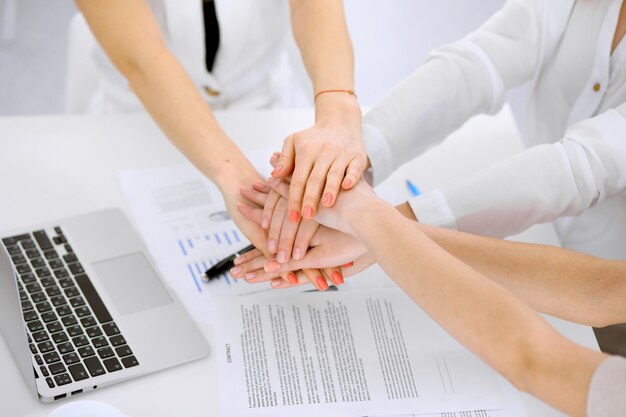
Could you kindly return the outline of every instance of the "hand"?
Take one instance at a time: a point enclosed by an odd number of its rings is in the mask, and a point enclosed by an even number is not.
[[[367,156],[361,132],[361,113],[354,96],[328,95],[320,96],[316,105],[316,124],[310,128],[291,135],[286,138],[280,156],[272,173],[273,177],[283,179],[291,175],[287,209],[290,222],[297,223],[301,216],[306,219],[312,219],[320,206],[320,198],[324,207],[332,207],[341,188],[345,190],[351,189],[360,180],[367,164]]]

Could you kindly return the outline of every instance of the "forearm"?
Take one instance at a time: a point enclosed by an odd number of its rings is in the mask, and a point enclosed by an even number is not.
[[[623,301],[626,296],[626,262],[606,260],[552,246],[514,242],[495,239],[414,223],[415,228],[425,233],[441,247],[476,270],[512,291],[519,297],[538,311],[575,322],[600,327],[626,321],[626,308]]]
[[[603,357],[600,353],[588,351],[564,339],[530,308],[513,295],[446,252],[388,206],[377,203],[365,207],[353,216],[351,226],[357,238],[363,243],[389,276],[436,321],[458,340],[521,389],[529,391],[549,403],[573,415],[584,415],[588,387],[591,376]]]

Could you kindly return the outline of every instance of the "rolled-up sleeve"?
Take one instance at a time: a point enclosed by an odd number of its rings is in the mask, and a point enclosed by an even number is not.
[[[503,237],[519,233],[536,223],[549,222],[559,217],[576,215],[602,201],[626,190],[626,129],[626,103],[619,107],[571,126],[559,142],[530,148],[466,178],[448,189],[440,190],[439,202],[431,203],[429,195],[419,196],[411,204],[418,220],[438,226],[457,228],[464,231],[497,237]]]
[[[496,113],[503,105],[506,89],[520,84],[532,77],[537,63],[538,40],[540,31],[535,2],[531,0],[509,0],[502,9],[475,32],[457,42],[439,48],[432,52],[424,65],[394,88],[384,99],[367,113],[364,119],[364,135],[373,171],[375,183],[379,183],[395,169],[439,142],[474,115],[482,113]],[[382,150],[381,155],[374,152]]]

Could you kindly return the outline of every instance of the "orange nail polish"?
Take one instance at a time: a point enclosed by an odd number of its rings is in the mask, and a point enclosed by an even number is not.
[[[290,221],[294,223],[298,223],[300,220],[300,213],[296,210],[292,210],[290,213]]]
[[[292,272],[288,274],[288,281],[292,284],[298,284],[298,280],[296,276],[293,272]]]
[[[343,265],[342,266],[342,267],[347,268],[349,268],[353,266],[354,264],[354,262],[351,262],[347,263]]]
[[[344,283],[344,281],[343,277],[339,272],[335,271],[332,275],[333,281],[334,281],[336,285],[340,285]]]
[[[305,206],[302,211],[302,216],[306,218],[312,219],[313,217],[313,208],[310,206]]]
[[[332,203],[333,199],[333,197],[331,193],[326,193],[323,198],[323,202],[326,206],[330,207]]]
[[[317,280],[320,290],[324,291],[328,289],[329,287],[326,281],[322,276],[318,276]]]
[[[282,166],[278,166],[272,171],[271,175],[274,176],[280,174],[281,170],[282,172],[283,167]]]

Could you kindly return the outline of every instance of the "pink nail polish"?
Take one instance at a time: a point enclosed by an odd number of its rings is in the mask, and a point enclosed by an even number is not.
[[[268,229],[269,227],[270,220],[266,217],[265,216],[262,220],[262,224],[261,225],[263,229]]]
[[[272,273],[279,272],[281,268],[281,266],[278,262],[274,261],[268,261],[264,266],[265,273],[266,272]]]
[[[302,255],[302,250],[299,248],[295,248],[293,252],[293,258],[296,260],[300,260]]]
[[[288,281],[292,284],[298,284],[298,279],[294,273],[289,273],[288,276]]]
[[[242,272],[242,268],[240,267],[235,267],[230,270],[230,274],[233,276],[237,276],[238,275]]]
[[[243,275],[246,280],[250,280],[256,277],[257,274],[253,272],[249,272]]]
[[[283,283],[279,280],[272,280],[271,283],[271,287],[274,288],[279,288],[282,284]]]
[[[268,241],[268,251],[271,253],[275,253],[277,248],[277,244],[276,240],[272,239]]]
[[[233,263],[235,266],[241,264],[243,260],[243,258],[241,258],[240,256],[236,258],[233,261]]]
[[[276,258],[279,263],[285,263],[287,258],[286,253],[284,250],[280,250],[282,251],[279,251]]]
[[[305,206],[302,211],[302,216],[306,218],[311,219],[313,218],[313,208],[310,206]]]
[[[298,223],[300,220],[300,213],[296,210],[292,210],[289,217],[291,222],[296,223]]]
[[[335,271],[332,275],[333,281],[334,281],[336,285],[340,285],[344,283],[344,281],[343,277],[339,272]]]
[[[330,207],[332,205],[333,197],[331,193],[326,193],[323,198],[323,203],[328,207]]]
[[[350,187],[352,183],[352,180],[350,178],[346,178],[343,183],[343,187],[346,188]]]
[[[320,290],[324,291],[328,289],[329,287],[326,281],[322,276],[318,276],[317,279],[318,285]]]

